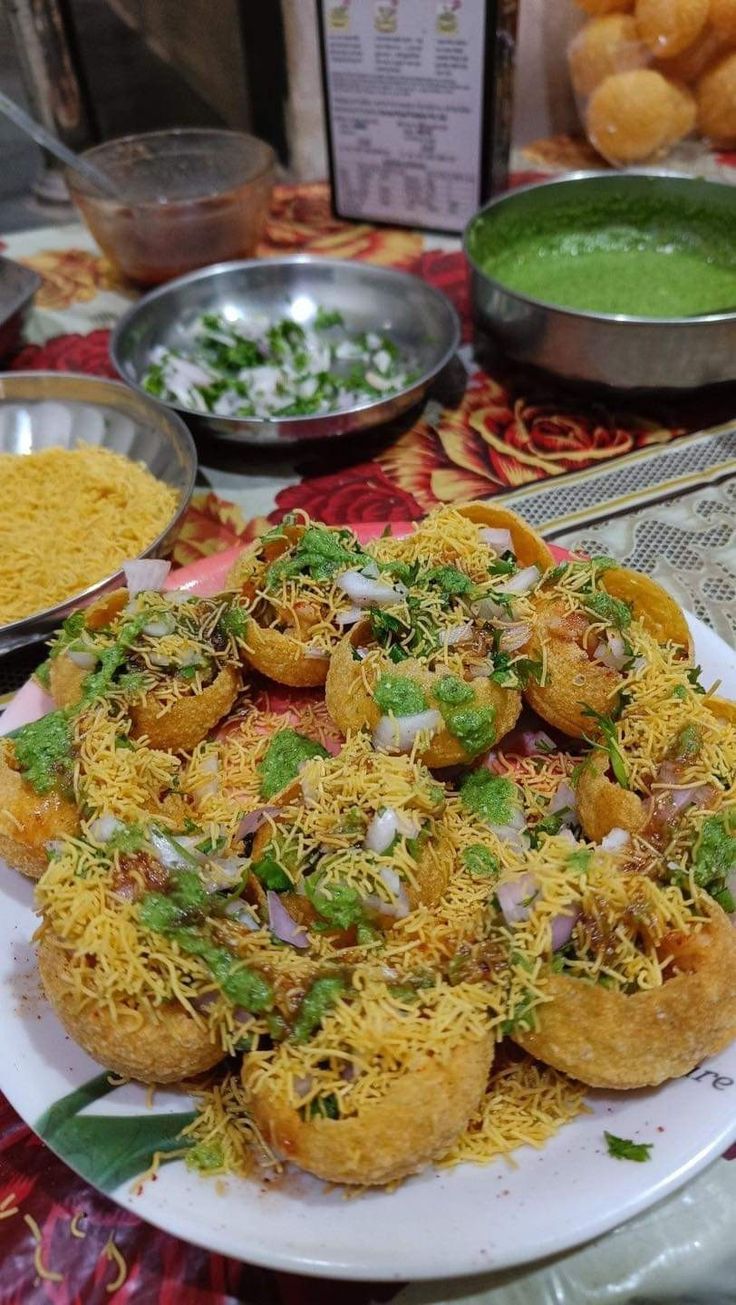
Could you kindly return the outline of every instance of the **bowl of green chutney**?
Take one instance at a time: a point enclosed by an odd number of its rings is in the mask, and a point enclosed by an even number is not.
[[[569,379],[628,390],[689,389],[736,380],[736,187],[689,177],[636,172],[576,173],[511,191],[491,201],[471,219],[465,230],[464,247],[471,268],[472,298],[476,322],[509,356]]]

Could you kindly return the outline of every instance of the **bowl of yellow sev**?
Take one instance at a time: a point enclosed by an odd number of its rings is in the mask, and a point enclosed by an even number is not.
[[[0,654],[46,635],[73,611],[105,590],[120,584],[122,564],[136,558],[164,555],[191,497],[197,466],[196,447],[180,417],[116,382],[71,374],[26,372],[0,375]]]

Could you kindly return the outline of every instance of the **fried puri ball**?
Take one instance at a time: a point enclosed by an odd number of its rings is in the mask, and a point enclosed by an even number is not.
[[[607,76],[593,91],[586,110],[586,129],[591,142],[601,155],[614,165],[642,163],[663,154],[694,127],[696,115],[695,102],[687,89],[667,80],[662,74],[651,69],[640,68]]]
[[[132,723],[132,736],[136,738],[146,737],[152,748],[173,751],[192,751],[232,708],[241,686],[241,674],[237,668],[227,665],[219,671],[214,680],[199,693],[187,693],[169,705],[164,705],[152,689],[141,702],[131,705],[129,712]],[[71,707],[78,703],[82,695],[84,681],[89,671],[80,667],[65,652],[51,660],[49,676],[51,694],[57,707]],[[118,616],[128,601],[128,590],[122,589],[103,596],[87,610],[85,621],[86,627],[92,631],[105,627]]]
[[[588,14],[593,16],[606,15],[615,12],[628,12],[634,8],[634,0],[576,0],[577,5]]]
[[[543,719],[573,738],[589,737],[595,730],[592,717],[586,714],[586,707],[602,715],[609,714],[622,674],[590,656],[585,644],[589,621],[583,612],[568,612],[564,604],[552,596],[539,602],[534,630],[526,649],[530,657],[541,660],[546,651],[546,676],[543,684],[531,679],[525,690],[525,698]],[[660,643],[669,642],[678,645],[688,657],[692,651],[692,640],[685,616],[676,601],[656,582],[649,577],[621,566],[606,571],[601,578],[600,587],[612,596],[629,604],[635,619]]]
[[[715,33],[730,45],[736,45],[736,0],[710,0],[709,19]]]
[[[730,43],[709,24],[694,43],[677,56],[655,62],[654,66],[672,81],[689,84],[697,80],[715,60],[724,54]],[[734,14],[736,14],[736,0],[729,0],[734,6]]]
[[[693,651],[692,637],[685,615],[676,600],[657,582],[648,576],[624,567],[615,567],[605,572],[601,580],[601,587],[613,597],[627,602],[631,607],[634,618],[640,622],[648,633],[661,643],[669,642],[678,645],[690,657]]]
[[[633,835],[643,830],[648,821],[648,811],[645,802],[635,793],[622,787],[607,777],[609,762],[608,755],[602,751],[592,753],[586,760],[577,781],[577,804],[578,816],[583,830],[588,838],[599,843],[612,829],[621,829]]]
[[[696,933],[673,936],[666,947],[677,969],[660,987],[627,994],[576,978],[550,973],[545,980],[545,994],[551,999],[537,1007],[538,1028],[533,1032],[514,1034],[514,1038],[529,1054],[593,1088],[624,1090],[656,1086],[669,1079],[686,1074],[704,1058],[719,1052],[736,1037],[736,932],[726,913],[712,900],[699,907],[708,920]]]
[[[545,661],[546,670],[543,684],[531,677],[525,689],[526,700],[543,719],[570,737],[581,738],[588,737],[595,732],[594,719],[586,713],[587,707],[604,716],[610,711],[611,702],[621,681],[620,673],[593,659],[582,645],[589,626],[587,618],[581,613],[567,611],[562,603],[553,600],[539,605],[533,633],[525,650],[532,659]]]
[[[568,59],[573,87],[578,96],[587,97],[610,74],[644,67],[650,59],[648,51],[639,38],[635,20],[630,14],[614,12],[590,20],[577,34],[568,48]]]
[[[278,683],[297,688],[316,687],[324,684],[329,663],[329,657],[314,657],[307,654],[305,646],[309,639],[309,627],[314,615],[310,604],[304,604],[303,612],[297,614],[298,625],[289,633],[268,625],[263,625],[253,616],[249,619],[246,638],[248,664],[257,671]],[[258,539],[241,553],[228,574],[227,587],[242,592],[252,601],[259,586],[259,573],[297,542],[304,533],[305,526],[285,524],[282,528],[282,538],[273,540],[264,545]]]
[[[639,32],[642,39],[656,57],[663,60],[681,54],[700,36],[708,21],[710,0],[636,0],[635,15]]]
[[[148,1083],[174,1083],[207,1071],[222,1059],[223,1051],[213,1040],[207,1028],[182,1007],[172,1002],[153,1010],[145,1010],[120,1002],[114,1019],[108,1007],[101,1002],[79,1006],[70,977],[72,962],[69,952],[50,931],[42,932],[38,947],[39,971],[45,993],[55,1013],[71,1038],[92,1058],[114,1073]]]
[[[190,752],[199,744],[231,710],[241,686],[240,672],[234,666],[224,666],[212,682],[199,693],[183,696],[163,710],[154,693],[149,694],[143,702],[130,707],[129,712],[132,722],[132,737],[139,738],[145,736],[153,749]]]
[[[250,1090],[250,1104],[254,1120],[267,1143],[277,1155],[326,1181],[364,1186],[388,1184],[417,1172],[449,1150],[477,1108],[485,1091],[493,1055],[491,1037],[469,1041],[445,1060],[429,1054],[415,1062],[410,1072],[389,1085],[385,1095],[363,1108],[357,1115],[343,1119],[315,1118],[304,1120],[289,1099],[287,1086],[271,1082],[254,1089],[248,1056],[243,1059],[243,1081]]]
[[[79,816],[74,804],[54,790],[44,794],[38,793],[14,767],[12,746],[0,740],[0,855],[10,867],[33,879],[38,879],[46,869],[48,859],[46,849],[48,842],[65,836],[73,836],[79,833]]]
[[[350,633],[342,639],[332,657],[325,687],[325,701],[331,717],[343,734],[377,727],[382,714],[366,687],[361,672],[361,663],[353,658],[353,649],[370,642],[370,621],[364,620],[356,624]],[[474,701],[467,705],[477,708],[489,708],[494,712],[495,743],[513,728],[521,712],[521,695],[517,690],[503,688],[487,677],[473,680]],[[433,735],[428,746],[418,758],[430,768],[439,768],[466,763],[473,758],[443,724]],[[446,669],[431,670],[416,659],[408,659],[395,664],[386,657],[384,669],[396,677],[408,677],[420,686],[429,702],[433,687],[446,673]]]
[[[702,134],[718,145],[728,147],[736,145],[736,53],[732,53],[717,63],[702,76],[696,86],[698,127]]]

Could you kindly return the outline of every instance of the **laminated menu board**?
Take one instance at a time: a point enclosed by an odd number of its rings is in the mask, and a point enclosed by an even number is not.
[[[505,184],[509,147],[517,0],[317,0],[334,208],[338,216],[458,233],[483,201]]]

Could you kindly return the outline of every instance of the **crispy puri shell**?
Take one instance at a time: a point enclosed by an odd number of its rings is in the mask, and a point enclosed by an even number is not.
[[[50,840],[79,833],[79,819],[76,807],[53,790],[46,794],[39,794],[8,763],[5,749],[0,742],[0,856],[11,867],[33,879],[39,879],[47,867],[46,843]]]
[[[635,793],[625,789],[607,777],[608,757],[601,751],[590,755],[578,778],[576,788],[578,813],[583,831],[590,840],[598,842],[614,828],[623,829],[632,834],[639,832],[647,825],[648,813],[647,803]],[[707,705],[714,716],[726,724],[736,725],[736,703],[720,698],[708,698]]]
[[[623,567],[617,567],[605,572],[601,579],[601,587],[612,596],[631,604],[634,616],[659,643],[671,642],[682,647],[691,658],[693,651],[692,639],[684,613],[675,600],[662,586],[648,576]]]
[[[622,829],[632,834],[642,831],[647,822],[647,808],[645,802],[632,791],[624,789],[607,777],[608,757],[604,752],[594,752],[588,758],[579,776],[576,787],[578,816],[585,835],[594,842],[600,842],[613,828]]]
[[[199,693],[183,696],[162,712],[154,694],[149,694],[143,702],[130,707],[130,716],[133,724],[132,735],[137,738],[147,736],[151,748],[174,751],[192,751],[232,708],[240,688],[241,679],[239,670],[231,666],[224,666],[212,683]]]
[[[310,657],[306,655],[304,642],[275,628],[261,625],[251,616],[246,637],[246,661],[257,671],[278,683],[293,687],[315,687],[324,684],[329,663],[329,657]],[[227,587],[240,591],[252,600],[257,592],[259,571],[277,558],[305,532],[303,526],[285,526],[283,539],[272,541],[267,548],[267,556],[262,561],[260,541],[256,541],[239,555],[228,574]]]
[[[197,1075],[211,1068],[223,1058],[223,1051],[212,1039],[209,1031],[180,1006],[173,1002],[151,1013],[120,1005],[117,1019],[113,1019],[107,1007],[100,1003],[79,1009],[69,983],[68,973],[71,963],[69,953],[49,931],[41,935],[38,947],[39,970],[45,993],[58,1018],[72,1039],[91,1057],[116,1074],[149,1083],[172,1083]]]
[[[494,504],[479,501],[460,506],[457,509],[460,515],[482,526],[509,530],[517,559],[525,566],[535,565],[544,571],[554,564],[554,558],[549,548],[539,534],[511,510]]]
[[[246,658],[251,667],[278,683],[293,687],[315,687],[324,684],[327,675],[330,659],[326,657],[310,657],[306,655],[304,643],[272,627],[260,626],[253,617],[248,623],[246,638],[247,653]]]
[[[459,1136],[479,1104],[486,1087],[493,1051],[491,1036],[470,1042],[445,1061],[427,1055],[387,1090],[385,1096],[356,1115],[343,1120],[301,1119],[283,1091],[270,1082],[255,1092],[251,1086],[247,1055],[244,1059],[243,1080],[250,1089],[252,1114],[266,1141],[278,1155],[328,1182],[378,1186],[409,1176],[446,1152]]]
[[[57,707],[64,708],[75,705],[81,699],[83,683],[89,671],[77,665],[65,652],[51,660],[49,670],[49,681],[50,693]],[[93,631],[103,628],[111,623],[120,613],[128,601],[128,589],[119,589],[103,595],[85,611],[85,627]]]
[[[704,1058],[719,1052],[736,1037],[736,929],[715,901],[707,904],[708,921],[698,933],[685,940],[675,955],[681,971],[658,988],[639,991],[629,995],[578,979],[549,973],[544,987],[551,1000],[538,1008],[538,1030],[514,1035],[515,1041],[536,1058],[592,1087],[624,1090],[658,1085],[668,1079],[686,1074]]]
[[[584,714],[584,707],[589,707],[603,715],[608,714],[621,677],[619,673],[590,658],[572,637],[567,637],[558,627],[559,614],[554,604],[544,604],[539,607],[532,635],[524,651],[532,659],[541,660],[546,651],[546,672],[544,685],[531,678],[524,691],[527,701],[546,722],[573,738],[594,737],[596,728],[593,718]]]
[[[381,712],[365,687],[359,663],[353,657],[351,649],[370,639],[370,627],[366,621],[361,621],[339,643],[332,657],[325,687],[325,702],[331,717],[343,733],[375,728],[381,716]],[[516,690],[505,689],[488,679],[477,679],[473,683],[476,707],[490,706],[495,712],[496,743],[513,728],[521,711],[521,696]],[[433,735],[429,746],[418,758],[429,767],[439,768],[466,763],[473,759],[444,725]],[[393,675],[411,677],[429,696],[433,686],[443,675],[443,671],[432,672],[413,659],[395,664],[386,659],[386,669]]]

